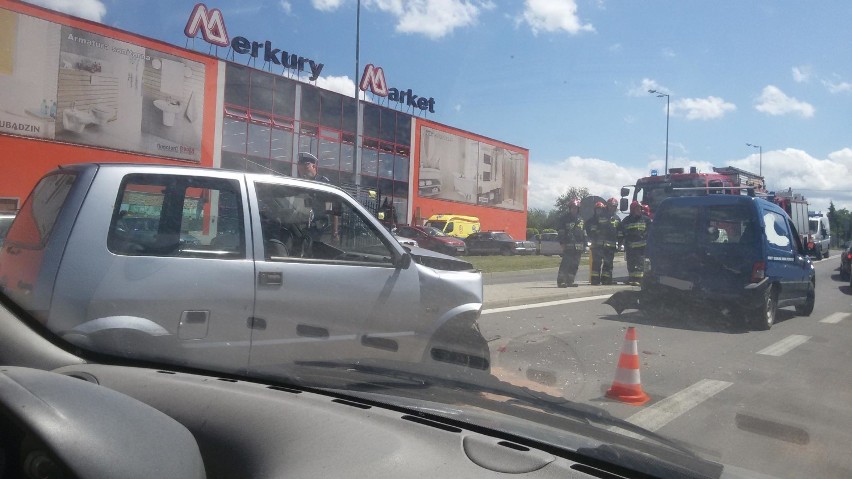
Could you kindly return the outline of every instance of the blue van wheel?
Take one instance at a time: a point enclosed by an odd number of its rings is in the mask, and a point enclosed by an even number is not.
[[[805,316],[810,316],[813,311],[815,304],[815,285],[812,283],[807,294],[807,298],[804,304],[795,306],[795,309],[798,315]]]
[[[774,323],[777,312],[777,295],[774,287],[771,287],[766,290],[761,306],[755,310],[753,310],[749,316],[754,327],[757,330],[765,331],[770,329]]]

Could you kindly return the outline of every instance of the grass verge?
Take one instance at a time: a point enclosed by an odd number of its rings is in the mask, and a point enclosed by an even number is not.
[[[531,255],[529,256],[464,256],[463,259],[472,263],[474,267],[485,273],[526,270],[557,268],[562,258],[558,256],[547,256]],[[587,256],[583,256],[580,264],[587,264]]]

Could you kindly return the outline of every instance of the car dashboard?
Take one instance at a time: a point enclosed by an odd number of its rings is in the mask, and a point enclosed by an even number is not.
[[[134,477],[252,478],[300,477],[487,477],[502,473],[538,478],[561,477],[652,477],[658,474],[636,476],[628,469],[570,449],[544,444],[515,434],[388,403],[359,399],[341,392],[289,386],[199,372],[107,362],[98,357],[82,359],[80,351],[65,349],[40,332],[38,322],[22,321],[5,308],[0,308],[0,478],[23,477],[57,478]],[[659,476],[675,477],[674,469],[661,469]],[[587,448],[596,441],[584,441]]]

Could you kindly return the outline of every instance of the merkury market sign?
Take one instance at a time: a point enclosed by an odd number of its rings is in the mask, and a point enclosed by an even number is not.
[[[241,36],[237,36],[232,39],[229,38],[222,13],[219,9],[208,9],[204,4],[200,3],[194,7],[184,30],[185,35],[190,38],[195,38],[200,31],[205,41],[216,46],[229,47],[236,53],[249,55],[254,58],[262,57],[264,62],[279,65],[302,72],[309,68],[311,75],[308,80],[314,81],[319,77],[324,65],[308,58],[272,47],[272,42],[268,40],[261,42],[253,41]]]
[[[403,90],[395,88],[388,88],[383,69],[368,63],[364,70],[359,87],[363,92],[369,90],[375,95],[388,98],[388,100],[425,111],[434,112],[435,99],[422,97],[415,95],[411,89]]]
[[[262,57],[264,62],[279,65],[302,72],[309,68],[311,75],[308,80],[314,81],[319,77],[324,65],[308,58],[272,47],[272,42],[268,40],[261,42],[253,41],[241,36],[230,38],[227,32],[223,15],[218,8],[209,9],[201,2],[194,6],[184,30],[185,35],[190,38],[195,38],[200,31],[205,41],[216,46],[229,47],[236,53],[249,55],[254,58]],[[435,99],[418,96],[410,89],[404,90],[388,87],[382,68],[370,64],[365,67],[359,87],[363,91],[369,91],[378,96],[387,98],[402,105],[434,113]]]

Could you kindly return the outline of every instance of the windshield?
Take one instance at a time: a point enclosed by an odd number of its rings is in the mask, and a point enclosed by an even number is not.
[[[820,220],[818,219],[810,219],[809,222],[809,233],[811,234],[815,234],[819,232],[820,228]]]
[[[444,221],[436,221],[432,220],[434,221],[429,221],[427,222],[427,226],[435,228],[439,230],[443,231],[446,226],[446,222]]]
[[[425,228],[424,226],[424,231],[430,236],[447,236],[443,231],[435,227],[430,226],[426,226]]]
[[[554,454],[606,444],[663,460],[672,451],[775,477],[852,477],[852,387],[848,375],[852,289],[841,246],[852,240],[852,69],[848,2],[618,2],[611,0],[315,0],[307,1],[217,0],[0,0],[0,293],[35,331],[91,364],[124,364],[165,371],[191,371],[277,387],[310,388],[423,412],[550,446]],[[753,198],[739,192],[747,180],[766,187]],[[600,460],[628,462],[620,449]],[[798,209],[785,212],[776,205],[781,197]],[[800,235],[810,211],[809,234]]]

